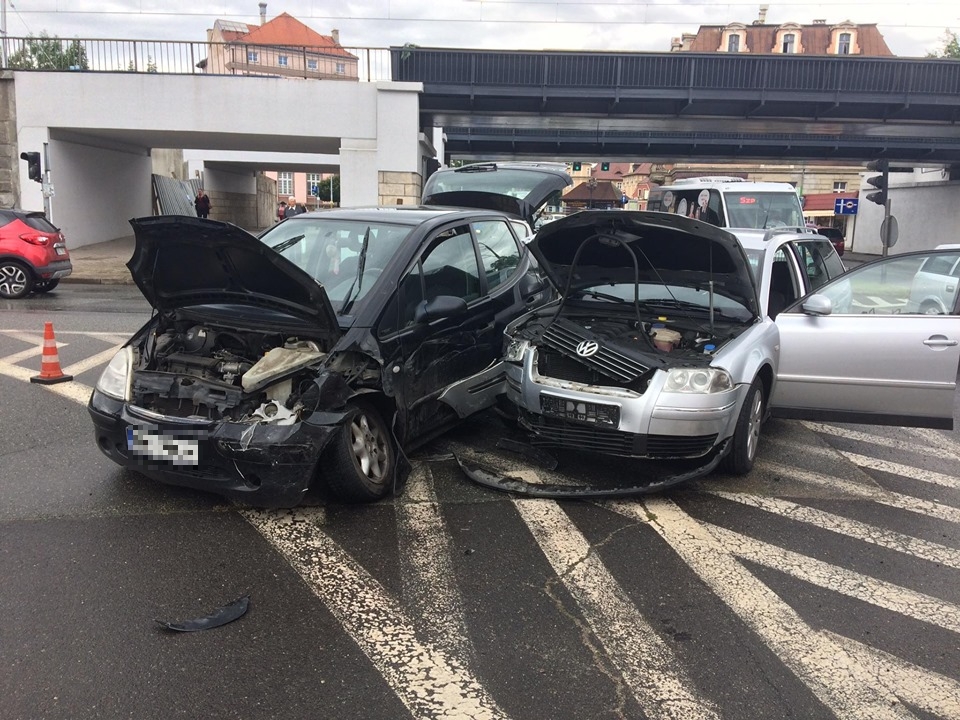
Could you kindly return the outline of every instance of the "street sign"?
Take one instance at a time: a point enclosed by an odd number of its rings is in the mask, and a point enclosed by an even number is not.
[[[886,247],[893,247],[896,243],[898,239],[898,222],[894,216],[890,214],[889,218],[885,218],[881,224],[880,235],[881,243]]]
[[[856,215],[858,212],[858,206],[859,200],[856,198],[835,198],[834,213],[837,215]]]
[[[319,187],[316,183],[311,186],[311,195],[315,196],[315,197],[319,195]]]

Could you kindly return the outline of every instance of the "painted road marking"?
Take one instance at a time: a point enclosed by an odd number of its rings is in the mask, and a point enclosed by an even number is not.
[[[694,683],[677,667],[679,663],[673,652],[641,615],[620,585],[606,568],[583,535],[557,503],[551,500],[514,498],[514,504],[561,581],[577,602],[591,629],[603,645],[608,657],[617,667],[646,716],[651,719],[672,718],[679,720],[719,717],[715,708],[691,689]]]
[[[704,490],[709,494],[769,512],[791,520],[804,523],[842,535],[932,562],[960,569],[960,550],[867,524],[862,522],[781,499],[744,494],[736,494],[723,491]]]
[[[758,464],[758,468],[802,482],[840,491],[850,495],[857,496],[894,508],[954,523],[960,524],[960,508],[904,494],[865,485],[835,477],[824,475],[777,463],[763,461]]]
[[[609,502],[605,506],[627,517],[649,523],[686,563],[764,642],[838,718],[868,720],[915,717],[899,704],[891,704],[886,693],[877,688],[879,679],[864,668],[839,643],[812,628],[787,604],[736,560],[707,530],[670,500],[652,499],[642,502]]]
[[[422,642],[417,638],[415,625],[397,603],[374,578],[321,529],[322,516],[312,517],[302,511],[262,511],[246,509],[239,511],[293,567],[358,645],[414,717],[427,719],[456,718],[487,720],[506,717],[481,684],[467,669],[435,645]]]
[[[953,489],[960,489],[960,479],[954,476],[918,468],[889,461],[881,460],[858,454],[845,451],[838,451],[842,455],[858,466],[891,474],[898,475],[908,478]]]
[[[398,531],[400,575],[403,579],[403,597],[412,617],[418,618],[418,628],[426,632],[431,640],[463,666],[468,668],[474,666],[475,654],[471,644],[462,602],[453,567],[449,533],[442,515],[434,488],[432,471],[427,463],[417,463],[411,473],[405,491],[394,503]]]
[[[100,365],[105,364],[111,360],[121,348],[123,344],[118,344],[101,352],[63,368],[64,374],[71,375],[78,375],[88,370],[95,368]]]
[[[939,599],[892,583],[880,580],[758,540],[734,531],[711,524],[706,524],[707,529],[729,552],[738,557],[783,572],[806,582],[956,633],[960,633],[960,606]]]
[[[960,460],[960,454],[955,447],[951,448],[949,443],[945,442],[943,437],[932,432],[922,435],[915,433],[927,442],[927,446],[918,446],[917,442],[912,442],[893,437],[863,432],[844,427],[806,421],[800,421],[801,425],[815,432],[828,435],[891,448],[907,452],[930,454],[930,448],[936,449],[934,454],[945,459]],[[909,432],[919,430],[902,428],[897,431],[905,430]]]

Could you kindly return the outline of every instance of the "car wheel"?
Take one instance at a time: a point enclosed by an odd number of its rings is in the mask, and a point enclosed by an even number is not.
[[[11,299],[17,299],[25,296],[32,290],[34,282],[31,272],[27,267],[17,261],[7,260],[0,263],[0,297]]]
[[[355,503],[375,501],[385,496],[392,487],[395,459],[395,453],[389,428],[378,412],[369,403],[357,402],[353,407],[355,411],[348,423],[341,429],[333,449],[332,473],[328,480],[331,490],[342,501]]]
[[[51,279],[53,280],[40,281],[35,284],[33,288],[33,292],[40,293],[46,293],[56,288],[60,284],[60,279]]]
[[[940,308],[935,302],[928,302],[921,305],[920,312],[923,314],[936,315],[943,314]]]
[[[765,403],[764,390],[761,382],[758,377],[753,382],[741,409],[732,440],[730,450],[723,460],[721,466],[723,470],[730,474],[737,475],[743,475],[748,473],[752,470],[758,447],[761,428],[764,416]]]

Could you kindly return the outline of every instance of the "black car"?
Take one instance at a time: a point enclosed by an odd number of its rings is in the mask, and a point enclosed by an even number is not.
[[[137,246],[128,268],[157,313],[108,364],[88,404],[99,447],[111,459],[162,482],[212,491],[259,506],[293,506],[318,476],[344,501],[373,501],[387,494],[398,480],[398,455],[447,429],[457,420],[492,405],[504,391],[505,378],[500,358],[504,325],[552,295],[513,226],[518,217],[532,224],[534,210],[571,181],[564,171],[484,165],[473,169],[435,172],[425,190],[424,201],[495,206],[498,210],[428,207],[344,209],[297,215],[257,238],[230,224],[196,218],[165,216],[132,220]],[[512,190],[512,198],[496,197],[496,182]]]

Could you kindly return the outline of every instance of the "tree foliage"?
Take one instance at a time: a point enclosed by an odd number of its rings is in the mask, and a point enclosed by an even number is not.
[[[26,38],[22,47],[8,57],[8,66],[13,69],[30,70],[52,70],[89,69],[89,63],[85,49],[78,40],[66,41],[55,36],[51,37],[45,31],[36,36],[30,36]]]
[[[960,41],[956,32],[949,29],[944,32],[943,41],[944,44],[941,50],[928,53],[928,57],[956,59],[960,59]]]
[[[329,202],[331,199],[331,182],[333,186],[333,191],[332,200],[335,205],[339,205],[340,199],[340,180],[339,175],[333,175],[323,179],[318,184],[318,201],[323,202]]]

